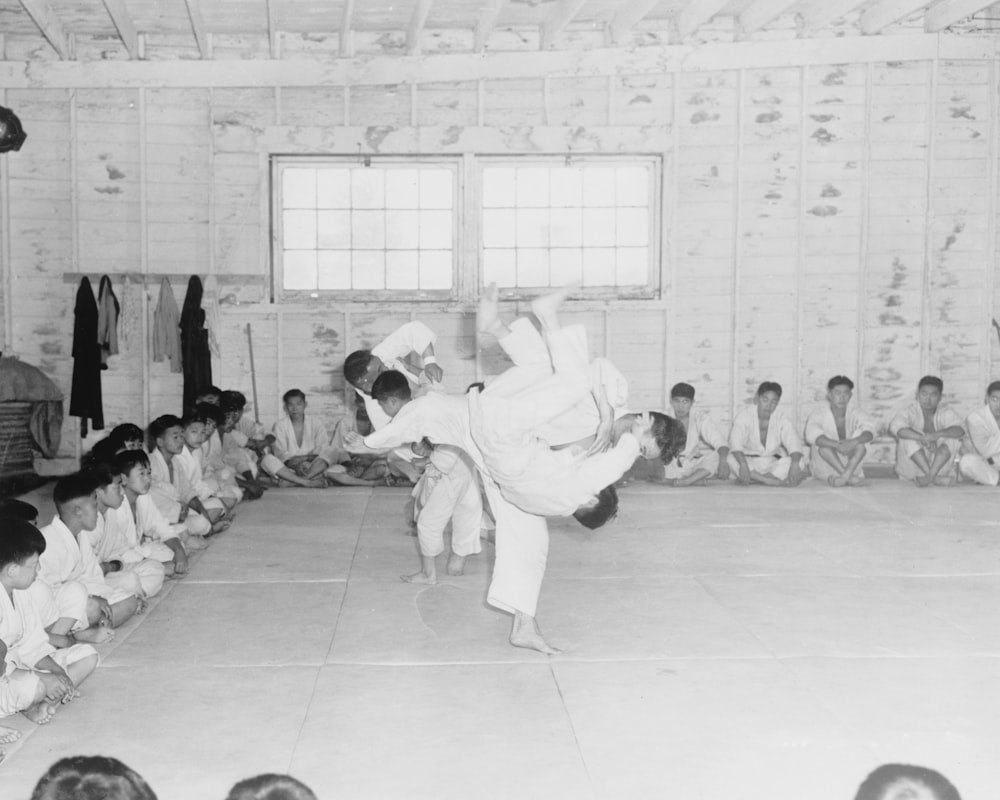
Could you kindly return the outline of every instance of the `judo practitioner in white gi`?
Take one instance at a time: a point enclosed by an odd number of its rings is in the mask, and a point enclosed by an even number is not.
[[[39,569],[39,558],[46,548],[46,540],[33,525],[15,517],[0,517],[0,718],[19,712],[40,725],[49,722],[60,704],[68,703],[78,695],[77,688],[98,665],[98,653],[89,644],[76,644],[57,650],[50,642],[29,589],[35,582]],[[20,738],[20,732],[0,726],[0,742],[7,743]]]
[[[754,404],[741,410],[736,416],[730,434],[730,453],[728,458],[730,469],[740,484],[760,483],[773,486],[796,487],[809,475],[808,467],[803,466],[804,446],[792,422],[778,407],[783,392],[779,383],[766,381],[759,386],[754,398]]]
[[[959,461],[959,469],[962,475],[979,484],[991,486],[1000,486],[1000,381],[994,381],[987,386],[986,405],[969,414],[966,419],[966,425],[973,452],[962,455]]]
[[[874,421],[860,409],[857,403],[852,403],[854,384],[848,377],[839,375],[831,378],[827,385],[827,405],[812,412],[807,419],[805,427],[805,439],[811,448],[810,467],[813,476],[836,487],[865,485],[862,463],[867,453],[866,445],[874,439],[876,429]]]
[[[954,411],[941,405],[943,382],[937,376],[924,376],[919,382],[915,401],[896,413],[889,425],[889,431],[897,440],[895,472],[899,478],[913,481],[919,488],[933,485],[951,486],[958,482],[955,465],[965,432],[961,419]]]
[[[674,417],[685,429],[686,439],[683,451],[664,468],[664,483],[680,487],[707,484],[708,479],[715,477],[726,481],[731,473],[728,462],[729,447],[728,441],[706,411],[698,409],[692,410],[695,396],[695,388],[688,383],[680,382],[671,387],[670,402]]]

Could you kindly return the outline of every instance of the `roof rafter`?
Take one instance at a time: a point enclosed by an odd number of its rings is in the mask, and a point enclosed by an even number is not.
[[[509,0],[489,0],[485,7],[480,11],[479,18],[475,31],[474,38],[474,52],[481,52],[485,49],[486,43],[494,28],[501,12]]]
[[[925,15],[925,30],[931,33],[939,31],[994,4],[997,0],[945,0],[928,9]]]
[[[131,17],[123,0],[103,0],[104,5],[116,28],[122,41],[128,52],[130,57],[134,59],[139,57],[139,48],[138,35]]]
[[[675,17],[674,24],[679,41],[690,35],[700,26],[711,19],[728,5],[729,0],[692,0],[686,3],[683,8]]]
[[[407,35],[407,52],[411,55],[419,53],[420,49],[420,41],[421,35],[434,0],[418,0],[408,26]]]
[[[22,6],[32,19],[45,37],[63,60],[70,58],[70,41],[60,21],[46,0],[20,0]]]
[[[861,14],[860,25],[862,32],[869,35],[878,33],[886,27],[929,5],[931,0],[881,0],[870,6]]]
[[[349,57],[353,56],[353,42],[352,29],[353,15],[355,0],[346,0],[343,10],[339,35],[339,39],[340,53],[341,57]]]
[[[658,4],[659,0],[627,0],[615,15],[609,26],[609,31],[612,42],[618,42]]]
[[[200,0],[185,0],[185,3],[192,29],[193,34],[196,40],[201,57],[206,58],[209,54],[209,44],[204,22],[201,11]]]
[[[808,33],[818,31],[862,5],[864,0],[809,0],[799,8],[800,27],[801,33]]]
[[[551,47],[555,39],[566,27],[584,4],[587,0],[559,0],[558,4],[553,9],[542,25],[540,49],[545,50]]]
[[[738,18],[739,31],[743,35],[754,33],[785,12],[795,4],[798,0],[754,0],[743,12]]]

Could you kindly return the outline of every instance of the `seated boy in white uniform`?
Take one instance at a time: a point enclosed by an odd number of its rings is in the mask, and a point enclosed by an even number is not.
[[[46,540],[34,526],[16,517],[0,517],[0,717],[21,713],[37,724],[49,723],[60,704],[68,703],[77,696],[77,688],[95,669],[99,661],[97,651],[89,644],[74,644],[58,650],[50,644],[30,588],[36,580],[39,568],[39,558],[46,548]],[[9,742],[19,738],[20,732],[0,726],[0,741]]]
[[[228,528],[231,521],[231,513],[237,502],[229,496],[223,497],[216,493],[212,485],[204,480],[202,446],[205,440],[207,425],[211,424],[211,415],[199,411],[197,407],[182,419],[184,447],[172,458],[175,480],[180,497],[187,502],[189,507],[201,514],[212,524],[212,533],[218,533]]]
[[[330,435],[321,419],[305,413],[308,405],[304,392],[299,389],[289,389],[282,398],[286,416],[275,423],[272,429],[273,440],[270,445],[273,455],[264,455],[261,460],[261,466],[274,477],[285,467],[304,479],[322,482],[322,476],[336,461],[336,451],[330,445]]]
[[[201,539],[204,545],[204,538],[212,533],[212,522],[189,505],[187,498],[182,497],[180,490],[182,479],[173,461],[175,456],[184,450],[183,424],[181,419],[173,415],[162,415],[149,424],[148,433],[152,447],[149,453],[149,458],[152,481],[150,494],[160,513],[171,523],[184,523],[187,534],[181,538],[186,542],[190,539]]]
[[[664,468],[664,483],[678,487],[706,485],[709,478],[716,477],[724,481],[729,478],[728,441],[719,430],[707,411],[699,410],[692,411],[695,395],[695,388],[688,383],[680,382],[671,387],[670,400],[674,418],[684,428],[686,435],[684,450]]]
[[[1000,486],[1000,381],[994,381],[987,386],[985,406],[969,414],[965,420],[973,452],[962,455],[959,461],[959,470],[963,476],[981,485]]]
[[[827,405],[812,412],[807,419],[805,427],[805,439],[811,447],[810,468],[814,478],[827,481],[830,486],[837,487],[865,485],[862,463],[867,453],[866,444],[873,440],[876,430],[874,421],[860,409],[857,403],[852,403],[854,384],[847,376],[838,375],[831,378],[827,385]]]
[[[244,499],[260,499],[264,490],[255,486],[246,491],[237,483],[235,470],[224,463],[222,436],[217,428],[225,422],[225,416],[220,407],[209,403],[198,403],[193,412],[204,424],[204,436],[198,457],[202,472],[202,479],[214,494],[227,503],[237,504]]]
[[[765,381],[759,386],[754,398],[754,404],[741,410],[736,416],[730,434],[730,453],[728,459],[730,470],[740,484],[760,483],[766,485],[792,487],[798,486],[809,474],[808,467],[803,466],[804,447],[791,421],[778,408],[782,393],[780,383]]]
[[[95,497],[96,488],[93,477],[77,473],[59,478],[54,488],[53,497],[57,513],[50,524],[40,530],[46,541],[46,548],[40,559],[39,580],[30,588],[47,631],[58,636],[73,635],[76,640],[97,643],[113,639],[113,630],[134,615],[139,608],[139,599],[136,595],[108,586],[96,557],[90,534],[97,527],[99,514]],[[79,590],[80,585],[84,590],[81,598]]]
[[[948,407],[941,407],[943,381],[935,376],[925,376],[919,380],[915,402],[895,413],[888,430],[897,440],[895,472],[900,479],[911,480],[920,488],[932,485],[951,486],[957,482],[955,463],[965,433],[960,417]]]

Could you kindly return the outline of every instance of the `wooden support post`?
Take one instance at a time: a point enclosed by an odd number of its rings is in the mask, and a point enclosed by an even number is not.
[[[865,74],[864,99],[865,103],[860,202],[859,257],[859,271],[857,283],[857,295],[858,299],[857,320],[858,337],[857,346],[857,364],[856,371],[859,397],[868,399],[864,392],[867,382],[865,359],[865,352],[867,321],[869,242],[871,208],[869,197],[871,178],[872,148],[871,143],[873,100],[873,64],[867,64]]]
[[[936,106],[938,63],[935,59],[930,65],[931,73],[926,95],[926,106],[928,110],[926,155],[927,163],[925,191],[924,240],[923,274],[922,279],[923,286],[920,331],[920,354],[921,374],[928,374],[932,369],[936,374],[939,369],[931,364],[931,357],[933,334],[933,305],[932,301],[933,277],[937,267],[933,243],[935,161],[936,145]]]
[[[134,59],[139,57],[138,35],[124,0],[103,0],[104,5],[115,26],[122,41],[130,57]]]
[[[479,17],[474,34],[474,46],[473,51],[477,53],[483,52],[486,48],[487,43],[501,12],[509,0],[488,0],[484,8],[480,10]]]
[[[559,0],[542,25],[540,39],[540,50],[547,50],[552,47],[557,36],[561,34],[583,6],[587,0]]]
[[[742,185],[743,127],[745,87],[745,71],[741,69],[738,73],[737,104],[736,117],[736,156],[735,160],[733,198],[734,207],[733,234],[733,269],[731,293],[732,300],[731,317],[731,381],[732,403],[730,419],[734,418],[743,399],[742,387],[739,382],[740,368],[740,333],[739,326],[741,318],[739,306],[742,286],[741,276],[742,234]]]

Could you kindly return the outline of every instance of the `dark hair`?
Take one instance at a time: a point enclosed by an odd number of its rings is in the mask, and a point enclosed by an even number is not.
[[[918,383],[918,391],[925,386],[935,386],[939,392],[943,392],[943,382],[938,376],[925,375],[927,376],[922,377]]]
[[[114,758],[105,756],[72,756],[55,761],[38,781],[31,796],[31,800],[157,800],[157,796],[141,776],[122,762]]]
[[[889,795],[890,790],[904,788],[907,783],[916,784],[930,791],[934,800],[961,800],[958,790],[945,776],[935,770],[920,766],[901,764],[886,764],[880,766],[867,776],[859,787],[854,800],[888,800],[898,794]]]
[[[126,450],[116,455],[112,463],[113,469],[119,474],[127,476],[135,467],[140,465],[148,468],[150,464],[148,457],[145,451],[141,450]]]
[[[775,392],[780,399],[783,391],[781,386],[779,383],[771,381],[764,381],[759,386],[755,395],[759,396],[767,392]]]
[[[242,407],[231,401],[225,400],[221,400],[218,406],[223,417],[224,422],[225,417],[231,414],[236,413],[242,414],[244,409]]]
[[[240,408],[245,408],[247,401],[246,396],[241,392],[237,390],[226,390],[221,393],[220,402],[233,403]]]
[[[411,400],[412,394],[409,383],[403,374],[395,370],[386,370],[379,375],[372,386],[371,395],[373,399],[378,400],[390,398],[395,398],[402,401]]]
[[[344,377],[351,385],[356,387],[360,381],[364,378],[371,360],[372,356],[371,350],[365,349],[353,351],[346,359],[344,365]]]
[[[848,377],[841,375],[837,375],[828,380],[827,387],[828,391],[832,391],[835,387],[843,385],[847,386],[849,390],[854,390],[854,383]]]
[[[157,418],[150,423],[148,430],[150,443],[154,445],[158,438],[162,437],[165,432],[173,427],[183,427],[183,423],[181,419],[174,415],[167,414]]]
[[[195,398],[195,402],[206,402],[216,406],[220,403],[222,395],[222,390],[214,386],[210,386],[196,393]]]
[[[197,405],[187,413],[181,420],[181,425],[185,428],[194,423],[205,423],[209,421],[214,421],[215,417],[215,413],[209,413],[205,410],[206,406],[211,407],[207,404],[202,403]]]
[[[226,800],[316,800],[316,796],[311,789],[300,781],[288,775],[268,773],[259,775],[239,781],[231,788]]]
[[[683,382],[678,382],[670,389],[670,398],[676,397],[689,399],[693,401],[695,397],[695,391],[694,387],[687,383]]]
[[[987,388],[986,393],[988,395],[996,391],[1000,391],[1000,381],[994,381],[989,384]]]
[[[96,489],[95,478],[83,472],[77,472],[60,478],[56,483],[53,492],[53,500],[57,510],[61,511],[63,506],[73,500],[84,497],[90,497]]]
[[[145,432],[139,427],[131,423],[123,423],[112,429],[108,436],[96,443],[90,452],[83,457],[82,462],[84,466],[101,462],[108,463],[114,456],[124,445],[126,441],[131,440],[146,441]]]
[[[195,405],[192,414],[197,416],[203,421],[211,421],[218,425],[224,423],[225,415],[220,406],[211,403],[203,402]]]
[[[5,512],[0,514],[0,569],[12,563],[22,564],[33,555],[43,553],[46,548],[46,542],[43,536],[35,526],[18,515]]]
[[[95,489],[102,489],[112,483],[116,475],[109,463],[105,462],[91,464],[81,470],[81,474],[88,478]]]
[[[18,499],[12,498],[0,500],[0,515],[16,517],[32,524],[37,520],[39,511],[34,505]]]
[[[685,429],[677,420],[662,413],[653,411],[649,413],[653,421],[651,432],[659,448],[661,463],[668,464],[686,447],[687,435]]]
[[[578,509],[572,514],[576,520],[589,529],[595,529],[604,525],[608,520],[612,519],[617,515],[618,507],[618,498],[616,490],[612,484],[598,492],[596,505]]]
[[[306,397],[304,392],[296,387],[285,392],[282,397],[282,403],[287,404],[290,399],[297,397],[305,401]]]
[[[136,440],[143,441],[145,438],[145,433],[140,427],[132,423],[124,423],[117,426],[112,430],[107,438],[115,442],[119,448],[128,440]]]

